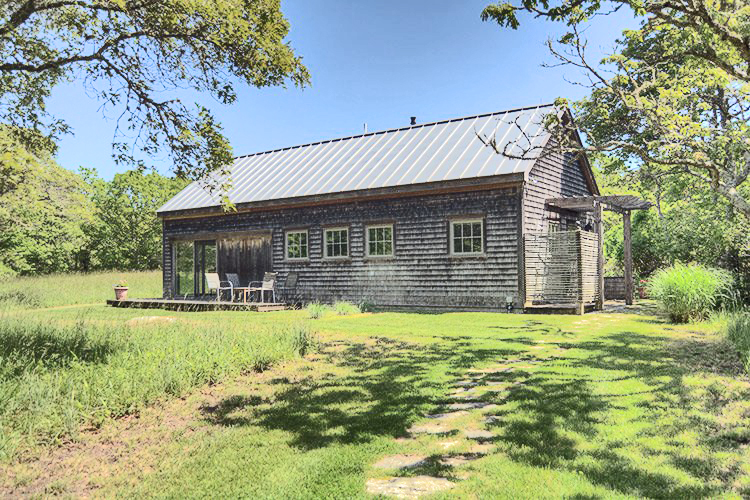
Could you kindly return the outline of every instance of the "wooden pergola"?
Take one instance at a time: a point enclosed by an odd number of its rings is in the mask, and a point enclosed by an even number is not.
[[[601,309],[604,301],[604,264],[603,241],[603,211],[607,210],[622,214],[623,218],[624,261],[625,297],[626,304],[631,305],[633,301],[633,267],[631,237],[631,211],[649,209],[652,204],[636,196],[630,195],[608,195],[604,196],[595,195],[546,199],[547,207],[578,212],[593,213],[598,237],[598,285],[600,293],[597,302],[597,307]]]

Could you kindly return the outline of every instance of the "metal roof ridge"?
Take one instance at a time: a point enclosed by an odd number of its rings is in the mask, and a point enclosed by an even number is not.
[[[412,129],[421,128],[454,122],[480,118],[497,115],[555,106],[554,102],[532,106],[529,106],[480,114],[454,118],[418,124],[417,125],[388,129],[360,134],[329,139],[280,148],[241,155],[234,157],[233,160],[283,151],[328,143],[343,141],[358,138],[378,135]]]

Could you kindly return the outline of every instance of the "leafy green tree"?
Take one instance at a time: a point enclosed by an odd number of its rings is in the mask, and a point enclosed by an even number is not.
[[[187,185],[184,180],[162,176],[156,172],[144,173],[138,170],[134,170],[115,175],[112,181],[107,182],[97,177],[95,170],[84,170],[83,173],[89,184],[89,195],[95,207],[96,219],[85,229],[90,239],[88,267],[93,268],[142,270],[159,268],[161,264],[161,223],[156,214],[156,210]]]
[[[594,155],[592,159],[595,164],[598,184],[605,194],[620,193],[634,194],[655,200],[656,210],[638,211],[633,214],[632,240],[635,275],[641,278],[648,278],[657,270],[678,263],[697,263],[711,267],[720,267],[732,271],[743,295],[750,300],[750,221],[737,212],[729,203],[698,180],[690,176],[659,176],[647,164],[642,167],[645,172],[636,173],[625,171],[603,155]],[[623,262],[622,220],[616,213],[606,217],[605,252],[607,259],[607,273],[622,276]]]
[[[0,274],[39,274],[75,270],[80,267],[80,254],[88,243],[83,228],[93,220],[91,204],[85,196],[85,184],[79,176],[57,165],[48,153],[32,154],[19,144],[7,128],[0,128]]]
[[[591,88],[589,96],[573,104],[576,124],[550,117],[547,124],[567,149],[578,150],[582,148],[569,140],[571,128],[577,125],[586,135],[585,151],[606,152],[622,169],[644,177],[643,181],[689,185],[688,179],[694,180],[720,196],[735,210],[750,218],[750,89],[750,18],[746,1],[717,2],[705,0],[615,0],[606,4],[598,0],[524,0],[518,4],[502,2],[486,6],[481,17],[514,29],[520,25],[519,12],[566,24],[567,32],[557,40],[547,43],[551,53],[563,64],[582,70],[585,78],[581,83]],[[623,32],[612,54],[599,62],[588,58],[586,41],[581,35],[583,26],[598,15],[628,8],[643,19],[638,28]]]
[[[50,114],[45,105],[52,89],[57,84],[75,79],[84,82],[88,92],[103,104],[104,113],[117,116],[117,130],[113,144],[113,157],[119,162],[135,166],[134,146],[148,155],[170,154],[176,175],[202,178],[206,172],[224,167],[231,162],[231,149],[218,124],[208,109],[199,105],[189,106],[181,101],[176,91],[187,88],[207,93],[223,104],[232,104],[236,99],[235,87],[238,82],[258,87],[292,84],[301,86],[308,83],[309,76],[299,57],[284,40],[290,26],[280,11],[280,0],[7,0],[0,3],[0,121],[12,125],[17,139],[30,151],[53,147],[56,138],[70,130],[63,120]]]

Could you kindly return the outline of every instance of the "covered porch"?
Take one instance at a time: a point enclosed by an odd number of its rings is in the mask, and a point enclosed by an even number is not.
[[[614,195],[602,196],[596,195],[546,199],[546,211],[578,214],[579,218],[592,221],[573,231],[538,233],[528,233],[524,235],[524,284],[525,296],[524,311],[529,312],[570,312],[580,314],[592,310],[601,310],[605,301],[603,235],[603,212],[610,211],[621,214],[623,219],[625,305],[632,305],[634,292],[631,235],[631,211],[651,208],[651,203],[631,195]]]
[[[217,299],[217,289],[207,281],[206,274],[217,274],[223,283],[230,282],[235,289],[241,289],[262,281],[265,274],[273,271],[273,263],[271,231],[252,231],[231,233],[197,233],[184,236],[170,238],[168,244],[171,268],[170,273],[165,273],[164,300],[173,300],[201,302]],[[223,290],[219,297],[221,302],[231,302],[244,299],[236,294]]]

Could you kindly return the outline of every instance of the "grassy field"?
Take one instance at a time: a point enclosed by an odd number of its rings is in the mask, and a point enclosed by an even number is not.
[[[698,497],[738,498],[750,495],[750,385],[735,353],[719,333],[722,324],[671,325],[653,314],[590,314],[582,317],[459,313],[434,315],[392,313],[337,315],[333,311],[309,321],[305,311],[194,313],[124,310],[82,305],[75,307],[29,310],[17,306],[0,319],[2,343],[30,351],[19,355],[2,347],[2,422],[28,444],[0,467],[0,496],[31,495],[157,496],[162,497],[359,498],[381,479],[426,476],[446,479],[451,487],[436,496],[525,498]],[[89,348],[58,350],[89,353],[64,362],[35,345],[74,346],[81,330]],[[375,467],[382,458],[391,456],[417,457],[417,466],[404,469]],[[67,397],[75,397],[87,386],[107,404],[66,405]],[[254,371],[258,347],[272,345],[270,338],[279,340],[271,362]],[[301,349],[294,331],[317,332],[320,349]],[[60,379],[77,388],[59,399],[53,381]],[[64,414],[77,407],[77,417],[66,424]],[[8,411],[7,401],[27,401]],[[450,406],[475,401],[475,409]],[[142,319],[146,315],[174,319],[161,321]],[[47,421],[41,417],[56,412],[62,417]],[[441,411],[451,418],[426,418]],[[188,381],[174,388],[166,380]],[[23,387],[37,385],[43,389],[35,393]],[[37,415],[32,401],[44,408]]]
[[[84,274],[62,274],[37,277],[26,277],[9,280],[0,280],[0,310],[38,308],[44,308],[77,304],[86,304],[101,303],[105,300],[114,298],[113,286],[121,279],[125,279],[129,285],[129,298],[149,298],[162,296],[161,271],[148,271],[144,272],[107,272]]]

